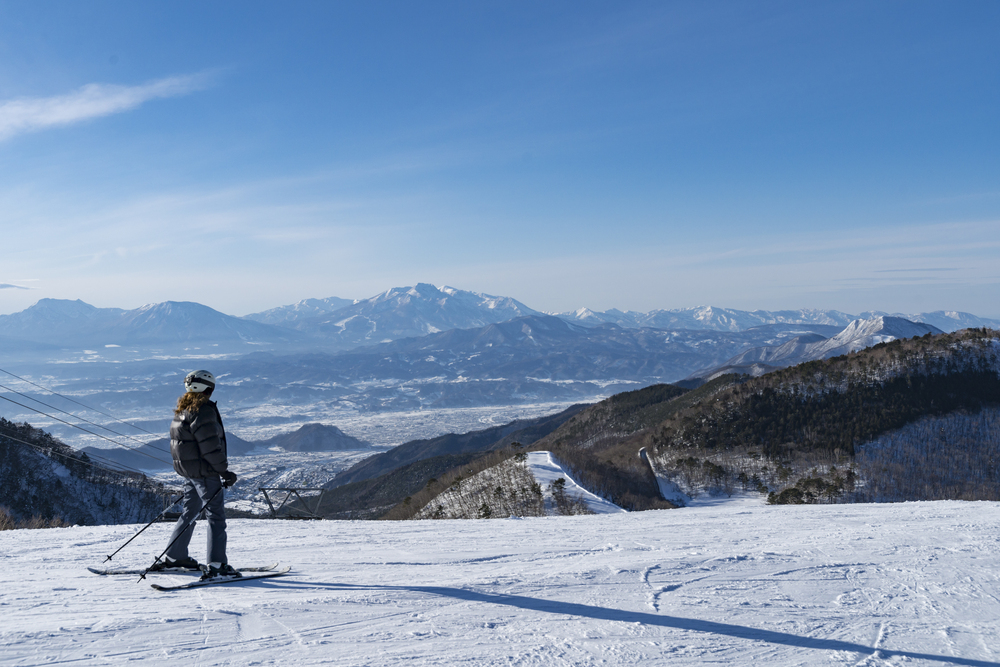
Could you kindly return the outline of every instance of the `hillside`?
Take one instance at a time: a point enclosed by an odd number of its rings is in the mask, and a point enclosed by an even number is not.
[[[419,496],[434,485],[437,479],[480,459],[487,453],[507,448],[514,442],[530,444],[550,433],[585,407],[574,406],[559,413],[534,419],[517,420],[500,426],[459,434],[447,434],[436,438],[411,441],[365,459],[338,474],[333,480],[323,485],[326,490],[319,513],[328,518],[378,518],[396,505],[413,496]]]
[[[976,410],[987,404],[1000,404],[997,333],[984,330],[968,330],[958,333],[882,343],[863,351],[822,361],[814,361],[734,384],[713,397],[661,424],[649,437],[654,450],[689,447],[757,447],[770,457],[783,456],[791,449],[853,456],[855,447],[883,432],[900,427],[926,415],[943,414],[961,409]]]
[[[657,385],[613,396],[589,408],[557,430],[534,444],[530,449],[552,451],[580,484],[589,490],[630,511],[665,508],[675,506],[664,498],[657,482],[648,465],[629,444],[636,436],[653,428],[674,413],[697,402],[728,382],[728,378],[722,378],[689,392],[675,385]],[[619,451],[631,451],[625,456]]]
[[[337,475],[326,487],[331,489],[343,485],[375,478],[418,461],[438,457],[481,453],[504,447],[515,441],[529,444],[550,433],[581,410],[584,406],[573,406],[559,413],[533,419],[516,420],[502,425],[460,434],[449,433],[435,438],[411,441],[370,457]]]
[[[768,493],[771,503],[946,498],[1000,498],[996,479],[984,487],[981,472],[962,481],[937,475],[941,457],[967,459],[967,470],[990,470],[999,454],[996,443],[975,434],[989,431],[974,425],[981,412],[1000,406],[999,333],[980,329],[890,342],[844,356],[806,363],[756,378],[726,376],[699,390],[701,400],[691,403],[697,392],[682,398],[669,418],[596,455],[604,465],[621,467],[634,460],[637,450],[645,448],[663,488],[728,493],[738,489]],[[882,436],[899,443],[906,438],[892,435],[923,420],[951,415],[951,421],[941,421],[942,435],[953,447],[925,448],[923,455],[895,446],[894,489],[887,487],[889,465],[860,465],[859,452],[871,459],[871,444]],[[578,441],[569,447],[586,453]],[[903,472],[895,463],[908,461]]]
[[[170,438],[158,438],[141,445],[129,443],[128,447],[84,447],[80,451],[92,457],[97,457],[101,460],[112,462],[126,469],[149,471],[172,470],[172,460],[170,452]],[[233,456],[243,455],[258,446],[258,443],[247,441],[227,432],[228,455]]]
[[[422,459],[394,468],[378,476],[336,485],[336,479],[327,484],[321,503],[315,512],[327,519],[379,519],[395,506],[418,494],[423,490],[434,485],[437,478],[483,457],[483,452],[478,450],[454,454],[445,454]]]
[[[347,435],[337,427],[329,424],[308,423],[293,432],[281,434],[265,440],[252,443],[256,447],[264,448],[279,447],[287,452],[317,452],[355,450],[368,448],[368,444],[354,437]]]
[[[552,451],[581,485],[626,509],[637,510],[685,504],[696,494],[764,493],[772,503],[850,502],[937,499],[1000,499],[1000,485],[994,461],[1000,460],[1000,440],[992,430],[1000,418],[1000,332],[978,329],[881,343],[843,356],[806,363],[758,377],[727,375],[686,393],[672,387],[653,387],[617,395],[582,411],[529,449]],[[939,472],[942,460],[950,460],[951,472]]]
[[[95,524],[118,524],[149,520],[162,510],[167,492],[163,486],[148,479],[142,474],[117,471],[100,465],[85,454],[72,449],[44,432],[25,424],[16,424],[0,418],[0,506],[15,520],[22,521],[35,517],[45,520],[60,519],[66,522],[84,525]]]
[[[879,316],[873,318],[853,321],[830,339],[810,334],[795,337],[779,345],[755,347],[740,353],[718,367],[706,369],[694,374],[686,380],[701,379],[711,379],[727,373],[737,373],[757,376],[781,368],[816,360],[825,359],[858,351],[880,343],[932,334],[941,334],[941,330],[933,326],[896,317]]]
[[[552,451],[572,476],[585,488],[628,510],[636,510],[674,507],[660,496],[656,480],[647,464],[637,458],[623,465],[610,464],[594,455],[656,423],[678,406],[685,393],[684,389],[670,385],[656,385],[644,389],[618,394],[597,404],[575,409],[563,419],[563,423],[544,437],[516,442],[509,438],[506,447],[493,447],[490,452],[437,475],[433,483],[421,488],[404,504],[398,505],[385,514],[385,518],[406,519],[416,517],[423,507],[432,505],[438,495],[474,476],[479,476],[493,467],[506,465],[507,459],[524,456],[525,450]],[[517,483],[515,488],[504,488],[504,493],[520,493],[523,484]],[[509,478],[504,472],[500,477]]]

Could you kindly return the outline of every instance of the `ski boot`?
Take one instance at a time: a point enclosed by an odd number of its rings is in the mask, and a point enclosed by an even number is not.
[[[211,564],[201,566],[202,574],[200,580],[206,580],[220,577],[235,578],[241,577],[243,575],[227,563],[209,563]]]
[[[201,569],[200,564],[194,559],[190,557],[186,557],[175,560],[165,556],[165,558],[156,562],[149,570],[151,572],[176,571],[180,570],[197,571]]]

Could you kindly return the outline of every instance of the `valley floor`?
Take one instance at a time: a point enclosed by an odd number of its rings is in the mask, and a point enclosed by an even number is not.
[[[236,520],[230,523],[230,559],[239,566],[280,560],[295,568],[286,577],[171,593],[156,592],[133,577],[101,577],[86,572],[134,533],[133,525],[0,532],[0,562],[5,576],[0,603],[0,663],[7,665],[84,665],[147,661],[159,664],[234,665],[703,665],[1000,665],[1000,503],[929,502],[885,505],[770,506],[722,505],[653,512],[511,520],[379,522],[297,522]],[[164,545],[170,526],[157,523],[114,561],[121,566],[145,566]],[[181,580],[181,575],[159,575],[159,580]],[[202,545],[201,526],[194,543]]]

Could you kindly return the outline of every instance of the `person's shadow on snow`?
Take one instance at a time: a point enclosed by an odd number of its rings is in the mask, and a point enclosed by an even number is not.
[[[876,654],[883,660],[898,656],[916,660],[922,660],[974,667],[1000,667],[1000,663],[988,661],[880,648],[839,640],[805,637],[782,632],[724,623],[617,609],[513,595],[486,593],[467,589],[435,586],[390,586],[314,583],[297,585],[290,582],[276,582],[283,588],[330,588],[344,590],[389,590],[417,592],[481,603],[507,606],[544,613],[559,614],[601,620],[626,622],[720,635],[753,641],[760,641],[806,649],[853,652],[868,655]]]

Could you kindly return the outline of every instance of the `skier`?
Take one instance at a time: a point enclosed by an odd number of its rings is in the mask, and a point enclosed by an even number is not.
[[[183,488],[182,510],[171,537],[171,546],[167,549],[164,559],[152,566],[151,571],[178,568],[203,571],[202,580],[221,576],[240,577],[240,573],[229,565],[226,555],[226,522],[222,489],[231,487],[237,480],[237,475],[228,470],[226,439],[221,417],[216,403],[209,400],[216,385],[214,376],[209,371],[199,370],[188,374],[185,379],[186,393],[179,398],[170,430],[173,465],[175,471],[186,479]],[[187,553],[196,520],[204,508],[208,523],[207,566],[202,566]]]

